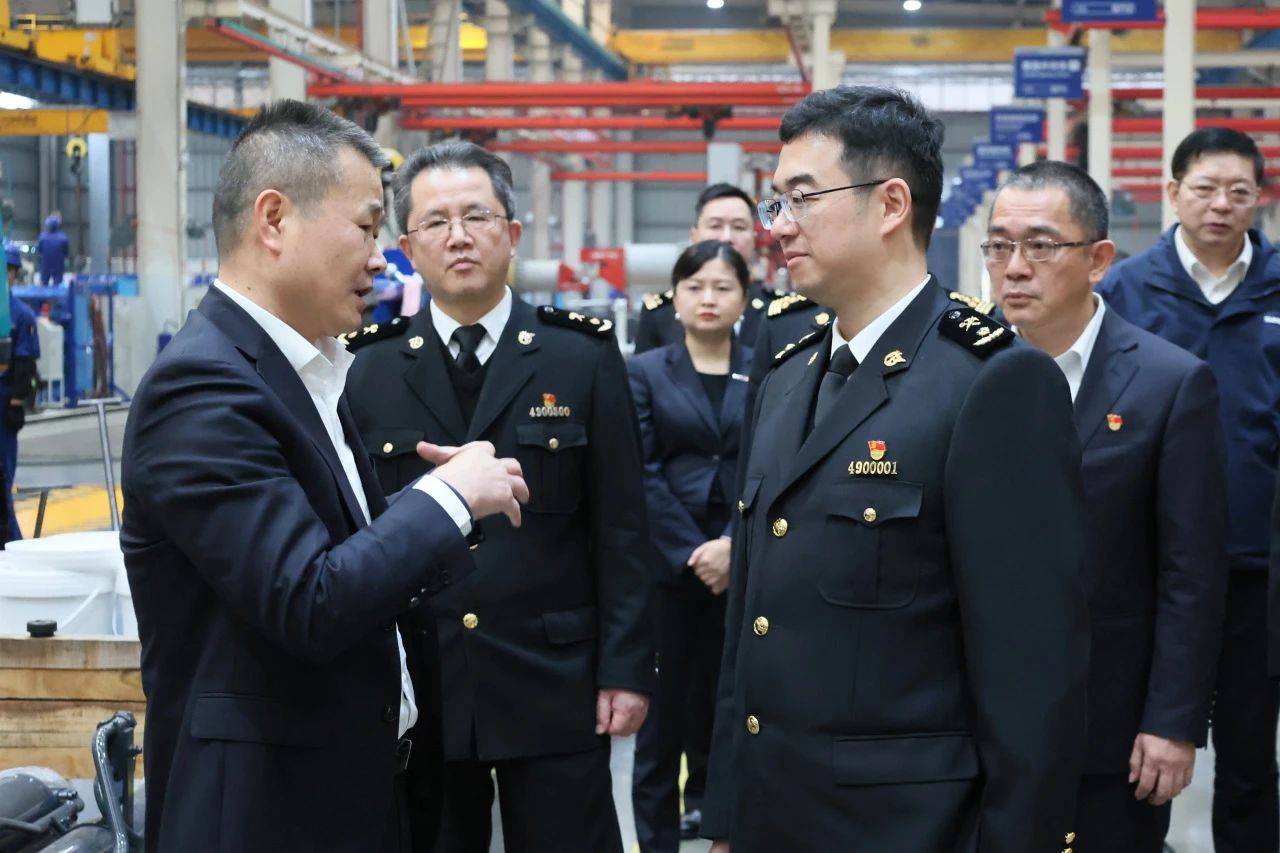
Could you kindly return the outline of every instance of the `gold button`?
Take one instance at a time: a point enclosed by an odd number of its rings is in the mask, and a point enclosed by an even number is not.
[[[772,531],[775,536],[780,538],[786,535],[789,526],[787,520],[784,518],[777,518],[772,525]]]
[[[475,629],[478,625],[478,617],[473,613],[468,613],[463,616],[462,620],[463,624],[466,629]]]
[[[740,513],[744,512],[745,506],[744,502],[741,500],[739,500],[737,506],[738,510]]]
[[[873,507],[864,508],[863,517],[864,521],[870,524],[875,522],[878,516],[876,511]]]
[[[769,632],[769,622],[767,618],[759,615],[753,622],[753,627],[754,633],[758,636],[763,637]]]
[[[1067,833],[1064,839],[1065,843],[1069,845],[1073,843],[1076,839],[1076,835],[1073,831]]]
[[[1064,853],[1073,853],[1073,849],[1071,847],[1067,847],[1061,852]]]
[[[393,444],[387,441],[382,447],[382,451],[385,453],[391,453],[394,448]]]
[[[553,437],[548,440],[548,446],[552,451],[557,450],[560,445],[558,438]]]
[[[751,735],[757,735],[760,730],[760,723],[757,717],[753,715],[749,715],[746,721],[747,729]]]

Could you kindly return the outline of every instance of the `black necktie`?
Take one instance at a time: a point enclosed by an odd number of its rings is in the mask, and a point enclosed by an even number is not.
[[[475,374],[480,370],[481,364],[477,355],[477,350],[486,333],[485,326],[478,324],[466,326],[460,326],[452,332],[451,340],[459,344],[459,351],[456,362],[463,371],[469,374]]]
[[[832,356],[822,379],[815,406],[813,423],[815,428],[830,411],[849,377],[858,366],[858,362],[848,345],[841,345]]]

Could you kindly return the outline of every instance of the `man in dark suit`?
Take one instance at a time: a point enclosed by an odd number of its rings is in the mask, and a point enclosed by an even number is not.
[[[519,459],[531,486],[521,530],[496,519],[483,525],[486,542],[476,554],[477,571],[421,608],[419,631],[435,632],[443,665],[445,808],[438,850],[483,853],[489,849],[494,770],[500,788],[504,843],[508,851],[609,853],[622,847],[611,790],[609,735],[633,734],[643,721],[654,679],[654,650],[648,620],[647,537],[639,444],[626,373],[610,322],[522,302],[505,284],[520,235],[509,169],[501,159],[473,144],[454,142],[425,148],[409,158],[397,175],[395,195],[401,247],[431,288],[431,304],[402,327],[371,330],[351,344],[361,348],[347,385],[353,410],[384,487],[397,488],[429,467],[412,451],[418,441],[456,442],[486,440]]]
[[[1020,336],[1055,359],[1073,391],[1076,424],[1082,446],[1088,540],[1087,580],[1091,626],[1089,745],[1078,800],[1076,828],[1084,850],[1102,853],[1160,853],[1170,820],[1170,801],[1191,781],[1196,747],[1205,745],[1226,593],[1227,527],[1224,442],[1219,418],[1217,386],[1207,365],[1187,352],[1123,320],[1092,292],[1113,259],[1106,196],[1086,173],[1072,165],[1044,160],[1017,170],[996,195],[984,249],[993,287]]]
[[[375,239],[382,216],[381,151],[365,132],[319,107],[286,100],[263,109],[246,127],[222,166],[214,196],[214,225],[219,253],[219,280],[142,380],[128,417],[122,465],[125,502],[121,540],[139,626],[147,719],[144,753],[147,788],[147,851],[408,851],[403,780],[418,712],[410,671],[421,672],[411,648],[406,662],[398,617],[413,601],[463,579],[471,570],[466,538],[476,519],[499,511],[518,521],[518,499],[528,498],[514,460],[494,460],[491,447],[476,445],[458,451],[423,445],[418,451],[440,466],[388,503],[376,483],[340,390],[350,358],[332,336],[356,324],[373,276],[385,264]]]
[[[905,93],[874,87],[838,87],[809,95],[783,117],[775,199],[763,210],[799,290],[835,314],[825,331],[790,343],[763,381],[746,438],[724,657],[703,830],[719,851],[841,850],[1029,852],[1068,849],[1084,737],[1088,642],[1081,568],[1084,549],[1079,454],[1067,384],[1054,363],[987,316],[955,301],[926,272],[925,253],[942,191],[941,124]]]
[[[717,183],[709,186],[700,193],[695,208],[695,223],[690,227],[689,239],[691,243],[712,239],[728,241],[747,263],[749,269],[755,265],[756,257],[755,205],[751,197],[738,187],[725,183]],[[637,354],[683,340],[684,330],[677,317],[672,299],[673,291],[669,290],[646,296],[638,319],[633,351]],[[738,328],[738,338],[747,347],[753,346],[762,318],[775,294],[756,281],[749,287],[747,304]]]

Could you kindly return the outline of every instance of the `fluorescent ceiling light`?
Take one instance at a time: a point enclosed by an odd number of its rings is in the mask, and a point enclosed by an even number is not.
[[[34,108],[39,103],[35,100],[11,92],[0,91],[0,109],[13,110],[22,110]]]
[[[922,8],[922,4],[921,0],[903,0],[903,9],[908,12],[917,12]]]
[[[724,0],[706,0],[706,4],[708,8],[713,9],[721,9],[724,5]]]

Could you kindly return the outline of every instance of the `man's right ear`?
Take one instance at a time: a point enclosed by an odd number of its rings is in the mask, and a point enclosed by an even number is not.
[[[284,234],[287,218],[292,206],[286,196],[274,189],[268,189],[261,192],[255,200],[252,212],[252,232],[257,241],[273,254],[280,254],[284,248]]]

